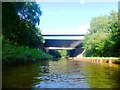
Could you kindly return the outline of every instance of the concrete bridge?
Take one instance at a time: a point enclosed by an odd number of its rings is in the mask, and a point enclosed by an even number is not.
[[[82,39],[84,38],[84,34],[45,34],[43,35],[42,35],[45,40],[44,46],[45,46],[47,51],[52,50],[62,50],[60,49],[70,50],[71,53],[68,55],[72,57],[80,55],[83,51],[82,46]]]

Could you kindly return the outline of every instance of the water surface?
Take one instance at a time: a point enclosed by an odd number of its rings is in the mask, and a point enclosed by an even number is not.
[[[34,89],[39,88],[120,88],[120,76],[119,78],[120,72],[120,66],[116,64],[99,63],[95,62],[95,63],[90,62],[76,61],[64,59],[60,59],[56,61],[51,60],[47,61],[43,61],[38,63],[26,65],[19,66],[3,67],[3,71],[2,75],[3,79],[2,81],[3,85],[3,88],[30,88]]]

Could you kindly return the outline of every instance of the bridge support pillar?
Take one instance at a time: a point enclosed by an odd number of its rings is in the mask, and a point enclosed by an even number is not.
[[[48,54],[49,50],[49,47],[46,47],[46,51]]]
[[[79,57],[83,57],[83,55],[85,51],[84,49],[81,49],[79,53],[76,57],[79,58]]]

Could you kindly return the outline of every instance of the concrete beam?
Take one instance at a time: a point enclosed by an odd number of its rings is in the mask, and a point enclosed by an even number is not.
[[[71,50],[76,49],[74,48],[66,47],[68,48],[64,47],[48,47],[49,51],[50,49],[53,50]]]
[[[46,39],[50,40],[52,39],[59,40],[57,39],[62,40],[83,40],[84,36],[43,36],[44,39],[46,40]]]
[[[42,36],[86,36],[83,34],[42,34]]]

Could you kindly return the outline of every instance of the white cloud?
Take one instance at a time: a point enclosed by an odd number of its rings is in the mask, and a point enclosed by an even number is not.
[[[85,0],[80,0],[80,4],[85,4]]]

